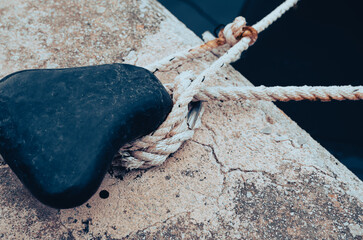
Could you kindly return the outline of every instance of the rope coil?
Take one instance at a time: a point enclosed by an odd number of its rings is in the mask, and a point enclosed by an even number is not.
[[[182,72],[175,80],[175,84],[170,84],[164,85],[172,96],[174,105],[168,117],[154,133],[150,134],[122,147],[116,159],[121,161],[121,165],[129,169],[142,168],[144,169],[160,165],[167,159],[169,155],[177,151],[184,142],[192,138],[195,130],[201,125],[200,120],[204,110],[203,106],[199,104],[199,109],[190,111],[190,104],[194,101],[225,100],[260,100],[271,101],[310,100],[314,101],[319,100],[323,101],[340,100],[363,100],[363,86],[354,87],[350,86],[336,87],[338,86],[326,87],[310,87],[306,86],[300,87],[211,87],[205,88],[202,83],[207,79],[209,75],[218,71],[225,65],[233,62],[239,59],[242,52],[244,51],[256,41],[259,33],[265,29],[284,14],[285,12],[296,4],[299,0],[287,0],[257,23],[251,27],[246,25],[246,20],[242,17],[237,17],[234,22],[229,24],[219,32],[219,37],[204,44],[174,54],[146,67],[151,72],[170,66],[170,63],[177,60],[181,61],[196,56],[225,44],[229,45],[230,49],[210,66],[197,76],[190,71]]]

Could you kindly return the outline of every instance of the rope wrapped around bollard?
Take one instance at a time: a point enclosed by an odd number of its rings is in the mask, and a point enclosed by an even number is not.
[[[160,165],[167,159],[169,155],[177,151],[184,142],[192,138],[195,130],[201,125],[200,120],[204,110],[203,105],[199,104],[197,109],[190,110],[190,103],[198,101],[228,100],[239,101],[251,100],[278,101],[295,101],[308,100],[312,101],[351,100],[363,100],[363,86],[344,86],[314,87],[306,86],[298,87],[294,86],[288,87],[223,87],[219,86],[213,87],[206,87],[202,84],[210,75],[219,71],[222,67],[239,59],[242,52],[248,49],[257,39],[259,33],[264,30],[298,2],[298,0],[287,0],[253,26],[247,26],[244,17],[238,17],[231,23],[221,30],[218,37],[200,46],[193,47],[174,54],[146,67],[150,71],[154,72],[168,67],[173,61],[181,61],[198,56],[203,53],[227,44],[230,47],[228,51],[197,76],[190,71],[183,72],[175,79],[175,83],[164,85],[172,96],[174,105],[168,117],[156,131],[122,147],[119,151],[119,155],[115,157],[115,161],[120,161],[121,165],[129,169],[139,168],[144,169]]]

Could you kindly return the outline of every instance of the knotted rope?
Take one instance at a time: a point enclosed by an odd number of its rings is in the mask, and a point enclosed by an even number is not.
[[[191,71],[182,72],[175,80],[175,84],[171,84],[165,85],[172,96],[174,105],[168,117],[154,133],[150,134],[122,147],[116,159],[121,161],[121,165],[129,169],[142,168],[147,168],[160,165],[167,159],[169,155],[177,151],[184,142],[192,138],[194,134],[194,130],[200,126],[200,120],[204,110],[202,106],[198,110],[193,109],[190,111],[190,103],[194,101],[227,100],[263,100],[267,101],[314,100],[328,101],[335,100],[363,100],[363,86],[354,87],[350,86],[336,87],[338,86],[326,87],[266,87],[262,86],[258,87],[204,87],[203,82],[207,79],[209,75],[215,73],[224,66],[239,59],[242,52],[244,51],[257,40],[257,35],[279,18],[289,9],[296,4],[299,0],[287,0],[260,21],[251,27],[247,26],[244,17],[237,17],[234,22],[229,24],[222,30],[217,38],[202,45],[191,48],[174,54],[146,67],[148,69],[153,72],[169,66],[171,62],[178,60],[185,60],[199,55],[222,45],[228,44],[231,48],[208,68],[196,77]],[[191,116],[197,117],[196,122],[190,122]]]

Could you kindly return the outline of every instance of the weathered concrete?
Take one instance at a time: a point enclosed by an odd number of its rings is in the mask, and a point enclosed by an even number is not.
[[[230,103],[218,102],[206,104],[206,111],[202,120],[203,126],[196,134],[193,140],[188,142],[161,167],[140,171],[126,172],[114,166],[106,177],[100,189],[109,191],[110,195],[107,199],[101,199],[97,193],[87,204],[77,208],[58,211],[44,206],[34,199],[22,185],[4,162],[0,161],[0,238],[9,239],[176,239],[252,239],[363,239],[363,184],[349,171],[282,112],[271,103],[259,102]],[[4,1],[0,2],[0,77],[23,68],[67,67],[116,62],[126,62],[142,66],[178,50],[202,42],[161,6],[152,0],[68,1],[64,0],[50,1]],[[177,63],[165,72],[160,72],[156,75],[164,82],[171,82],[180,71],[191,69],[199,73],[216,57],[211,53],[199,58]],[[249,82],[229,66],[208,84],[224,84],[245,85]]]

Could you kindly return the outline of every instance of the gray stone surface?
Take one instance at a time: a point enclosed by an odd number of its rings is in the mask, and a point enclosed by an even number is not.
[[[58,211],[44,206],[32,197],[6,165],[0,161],[0,238],[9,239],[238,239],[362,239],[363,223],[363,183],[332,156],[281,111],[269,102],[216,102],[207,104],[201,127],[196,133],[194,139],[188,142],[162,166],[148,170],[125,172],[114,166],[112,173],[107,175],[100,189],[110,192],[109,198],[101,199],[97,194],[86,204],[78,208]],[[116,62],[125,62],[143,66],[171,53],[202,42],[195,35],[156,2],[152,0],[66,1],[0,1],[0,78],[12,72],[26,68],[67,67]],[[209,53],[196,59],[175,63],[169,70],[156,74],[164,83],[171,82],[182,70],[191,69],[198,74],[216,58]],[[208,80],[207,84],[242,85],[251,84],[228,65],[212,79]]]

